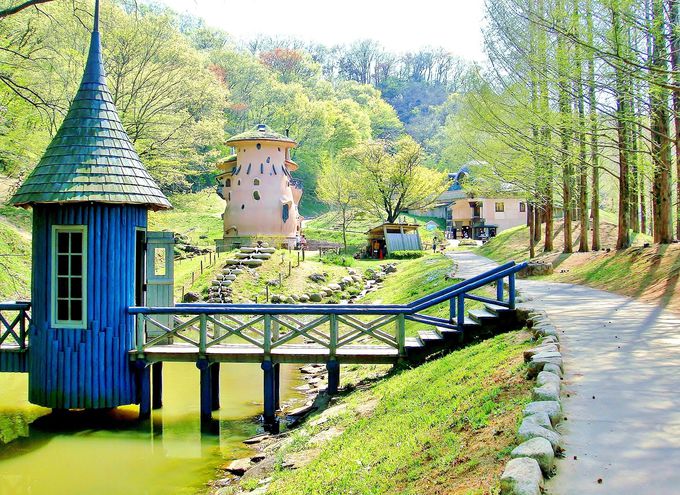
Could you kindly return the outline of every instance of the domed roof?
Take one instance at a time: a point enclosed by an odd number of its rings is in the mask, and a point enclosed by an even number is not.
[[[28,207],[34,204],[84,202],[145,205],[154,210],[172,208],[171,204],[141,162],[122,124],[105,81],[100,36],[98,31],[99,1],[96,0],[94,24],[86,67],[77,93],[61,126],[37,165],[9,202],[16,206]]]
[[[287,136],[276,132],[264,124],[259,124],[251,129],[242,133],[235,135],[226,141],[227,144],[234,144],[246,141],[270,141],[286,143],[289,147],[293,147],[297,145],[295,141]]]

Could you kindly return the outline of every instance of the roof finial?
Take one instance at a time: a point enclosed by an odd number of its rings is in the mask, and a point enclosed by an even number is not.
[[[99,0],[95,0],[94,21],[93,28],[93,32],[98,32],[99,30]]]

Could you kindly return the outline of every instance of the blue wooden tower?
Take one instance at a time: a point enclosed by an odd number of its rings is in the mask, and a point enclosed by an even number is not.
[[[122,124],[106,84],[98,24],[100,2],[96,0],[93,29],[85,71],[78,91],[60,128],[38,164],[13,197],[12,205],[33,208],[32,301],[32,322],[30,330],[29,375],[29,400],[36,404],[57,409],[84,408],[108,408],[140,402],[135,372],[128,359],[128,351],[134,347],[134,321],[127,311],[127,307],[144,304],[144,249],[148,210],[172,208],[170,203],[143,166]]]

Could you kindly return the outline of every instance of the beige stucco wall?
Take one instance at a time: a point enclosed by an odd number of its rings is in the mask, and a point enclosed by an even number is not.
[[[295,237],[300,224],[298,204],[303,191],[291,187],[291,180],[285,164],[286,148],[284,143],[263,141],[240,142],[237,149],[236,174],[225,173],[222,177],[223,195],[226,202],[224,216],[224,238],[254,236],[281,237],[291,239]],[[283,207],[286,203],[289,208],[288,220],[283,221]],[[226,185],[228,179],[231,179],[231,186]],[[257,200],[255,192],[260,196]],[[259,143],[261,148],[257,149]]]
[[[472,199],[467,198],[458,200],[451,206],[454,225],[458,225],[454,222],[463,222],[462,225],[470,225],[473,210],[470,206],[470,202],[476,202],[481,203],[480,212],[480,217],[485,219],[485,224],[498,225],[498,231],[500,231],[520,225],[526,224],[526,211],[520,211],[520,205],[523,201],[512,198],[502,198],[498,199],[486,198],[476,198]],[[504,212],[495,212],[495,203],[504,203]]]

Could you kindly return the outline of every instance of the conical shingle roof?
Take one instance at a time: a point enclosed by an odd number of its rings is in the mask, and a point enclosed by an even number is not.
[[[274,131],[268,126],[264,124],[260,124],[248,130],[232,137],[225,142],[228,144],[234,144],[246,141],[270,141],[281,142],[292,147],[297,144],[294,140],[289,137]]]
[[[152,209],[167,209],[173,207],[141,162],[122,124],[105,81],[100,36],[98,30],[99,4],[97,0],[95,6],[95,19],[86,67],[79,89],[62,124],[38,164],[9,202],[16,206],[26,207],[34,204],[84,202],[145,205]]]

